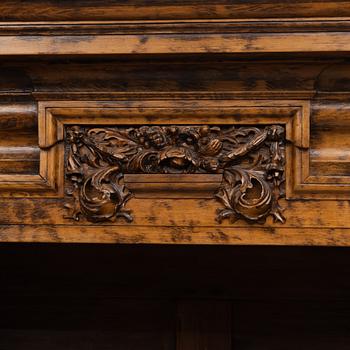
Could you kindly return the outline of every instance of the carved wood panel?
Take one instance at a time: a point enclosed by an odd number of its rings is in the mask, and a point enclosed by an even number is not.
[[[290,72],[296,72],[293,66],[287,76],[291,91],[288,98],[280,91],[274,91],[274,98],[267,99],[267,92],[259,92],[259,84],[251,92],[249,86],[234,80],[234,73],[228,78],[234,82],[226,87],[224,79],[228,74],[210,75],[210,63],[197,70],[208,69],[208,74],[200,74],[203,91],[192,92],[189,85],[186,91],[177,92],[180,88],[180,83],[170,85],[174,91],[145,92],[146,86],[139,86],[132,80],[127,81],[136,92],[110,92],[118,75],[124,73],[123,79],[129,77],[133,68],[128,67],[125,72],[114,71],[115,67],[103,66],[108,72],[108,80],[95,82],[102,70],[87,71],[81,84],[87,89],[81,93],[81,86],[70,85],[71,92],[56,93],[49,90],[52,79],[60,79],[54,84],[66,87],[67,74],[72,80],[76,67],[64,75],[45,75],[41,67],[36,71],[43,83],[35,93],[38,102],[27,99],[21,102],[7,102],[0,111],[2,132],[0,162],[3,170],[0,174],[0,241],[170,243],[251,244],[307,244],[348,245],[349,185],[347,149],[348,103],[324,102],[309,101],[310,91],[297,91],[299,85],[305,82],[307,90],[313,87],[311,76],[323,68],[322,85],[329,87],[328,79],[340,73],[335,66],[326,69],[324,64],[301,66],[297,80],[293,80]],[[181,172],[181,160],[176,169],[172,168],[166,173],[155,171],[148,173],[122,171],[124,185],[132,194],[124,209],[130,210],[134,221],[128,222],[123,219],[93,220],[83,213],[78,221],[66,218],[73,213],[64,207],[65,202],[74,207],[74,198],[64,192],[73,185],[67,176],[67,130],[75,127],[85,131],[98,128],[123,130],[135,128],[205,127],[227,130],[231,127],[256,129],[260,132],[275,125],[283,128],[284,182],[280,188],[279,205],[284,209],[285,224],[273,219],[271,201],[251,219],[252,207],[246,212],[237,198],[227,206],[215,196],[222,187],[224,169]],[[263,71],[270,76],[273,69],[278,69],[279,74],[287,74],[282,64],[262,65],[258,67],[229,66],[224,72],[240,71],[248,82]],[[156,64],[157,75],[152,82],[152,90],[160,90],[169,66]],[[237,166],[247,165],[255,153],[269,151],[268,139],[259,147],[240,157]],[[217,89],[227,89],[222,94],[208,92],[215,77]],[[216,210],[222,210],[228,217],[218,223]],[[254,188],[245,195],[250,201],[257,193]],[[107,211],[114,213],[117,207],[112,200]],[[200,151],[208,158],[217,159],[218,155],[210,156],[210,151]],[[254,133],[241,139],[243,147]],[[237,185],[241,186],[240,176],[234,176]],[[209,148],[221,147],[217,140]],[[174,80],[179,74],[177,70],[171,73]],[[11,174],[4,172],[6,166],[13,170]],[[188,76],[190,67],[186,67],[183,75]],[[252,100],[247,97],[257,95],[260,99]],[[243,91],[229,93],[230,88]],[[149,138],[159,139],[157,133]],[[18,169],[10,168],[19,163]],[[272,181],[268,179],[267,184],[271,187]],[[179,159],[169,164],[178,164]],[[83,167],[88,168],[83,159]]]
[[[350,104],[349,21],[350,5],[345,1],[299,1],[278,6],[276,1],[241,1],[216,4],[200,1],[118,1],[101,0],[98,6],[88,6],[86,1],[77,1],[73,8],[68,2],[34,0],[30,2],[2,1],[0,5],[0,77],[0,241],[263,244],[350,245],[350,143],[349,138]]]
[[[209,95],[189,93],[176,97],[136,94],[115,96],[113,101],[73,101],[51,100],[38,102],[38,147],[40,162],[38,178],[41,182],[24,188],[22,174],[6,175],[6,184],[0,174],[1,199],[3,204],[0,208],[0,240],[76,242],[181,243],[246,244],[347,244],[348,222],[343,217],[350,211],[347,202],[339,199],[348,196],[345,185],[339,187],[328,174],[334,174],[334,168],[321,176],[322,186],[307,182],[315,168],[315,155],[310,147],[310,102],[303,100],[238,100],[226,95],[217,100]],[[133,147],[157,156],[144,167],[127,169],[128,162],[133,154]],[[273,182],[279,177],[269,178],[268,164],[272,163],[273,154],[282,154],[283,174],[279,170],[281,185],[276,192]],[[122,185],[131,193],[129,200],[120,202],[109,181],[109,175],[120,177]],[[240,135],[238,144],[223,141],[223,135],[232,132],[252,130],[246,136]],[[125,143],[132,154],[120,152],[114,136],[118,132],[123,134]],[[83,134],[89,148],[82,147],[79,140],[69,143],[72,131]],[[247,173],[257,175],[266,187],[260,185],[258,180],[251,180],[252,188],[242,186]],[[272,136],[274,127],[282,131],[278,145],[280,153],[272,151],[277,144]],[[122,218],[115,220],[120,210],[128,210],[133,219],[130,223]],[[284,223],[276,219],[276,204],[286,210],[277,213],[286,219]],[[188,130],[192,136],[187,141],[186,133],[176,131],[172,138],[168,131],[177,130]],[[324,125],[331,125],[329,117],[317,116]],[[70,148],[78,165],[68,163]],[[95,176],[94,187],[90,178],[100,170],[106,177]],[[253,163],[260,154],[262,163]],[[118,172],[107,172],[117,166]],[[226,206],[224,193],[229,194]],[[260,196],[263,187],[269,189]],[[68,166],[75,170],[69,175]],[[114,137],[109,140],[106,131]],[[233,161],[225,158],[229,153]],[[311,195],[318,199],[306,199]],[[262,206],[255,206],[261,200]],[[83,196],[83,188],[88,189]],[[72,217],[81,219],[76,222]]]
[[[214,195],[222,204],[223,208],[217,210],[217,222],[230,217],[232,223],[240,218],[254,222],[264,222],[267,216],[272,215],[275,220],[283,223],[285,221],[279,199],[284,196],[285,132],[283,126],[275,125],[263,127],[243,126],[172,125],[168,126],[153,125],[136,127],[97,127],[93,128],[73,126],[67,128],[65,138],[67,145],[65,170],[68,184],[67,193],[74,200],[65,204],[70,210],[69,217],[78,220],[83,216],[90,221],[97,222],[123,217],[128,221],[132,221],[132,215],[123,208],[132,195],[123,182],[123,173],[135,173],[156,174],[160,173],[173,174],[222,173],[222,182]]]

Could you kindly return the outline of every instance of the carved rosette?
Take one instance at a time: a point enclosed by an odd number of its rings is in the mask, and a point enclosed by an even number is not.
[[[92,128],[82,126],[73,126],[66,129],[66,183],[68,200],[65,205],[69,210],[69,217],[78,220],[81,216],[94,223],[123,217],[128,221],[132,221],[132,215],[123,208],[132,195],[123,182],[123,173],[143,173],[147,174],[166,173],[223,173],[223,180],[215,196],[225,206],[217,211],[217,218],[219,222],[227,218],[233,222],[239,219],[244,219],[249,222],[263,222],[270,214],[276,221],[285,222],[279,200],[284,194],[285,140],[283,127],[278,125],[262,127],[240,126],[173,126],[112,127]]]

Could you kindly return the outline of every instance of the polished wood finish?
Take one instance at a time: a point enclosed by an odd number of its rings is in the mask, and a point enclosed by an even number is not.
[[[36,1],[24,5],[17,1],[3,1],[0,5],[0,71],[2,78],[0,82],[0,242],[67,242],[215,244],[349,245],[350,220],[349,91],[350,86],[349,41],[350,6],[348,1],[297,1],[292,4],[276,1],[162,1],[100,1],[80,0],[75,2]],[[126,170],[121,191],[111,191],[104,176],[83,192],[79,174],[88,179],[96,163],[100,167],[115,165],[123,155],[119,148],[114,155],[101,155],[101,141],[93,143],[100,153],[94,161],[87,159],[86,148],[81,151],[77,140],[73,154],[68,155],[69,132],[72,128],[114,130],[126,128],[170,128],[174,125],[179,127],[214,128],[249,128],[262,131],[261,137],[243,140],[230,166],[240,164],[241,176],[222,176],[222,157],[217,151],[222,145],[220,139],[212,138],[206,152],[199,144],[193,148],[197,155],[185,156],[194,164],[205,156],[213,163],[220,162],[218,174],[200,167],[202,175],[186,170],[187,174],[165,174],[162,167],[136,175]],[[243,177],[252,152],[258,153],[261,142],[266,142],[260,152],[266,172]],[[285,130],[278,146],[275,139],[268,156],[265,149],[272,139],[263,135],[271,126]],[[220,186],[224,210],[220,218],[233,220],[215,220],[218,204],[214,198]],[[132,223],[115,216],[123,207],[135,214]],[[68,197],[75,198],[75,216],[68,212],[63,205],[73,206]],[[123,185],[135,195],[130,201],[124,200]],[[172,164],[184,162],[178,157],[162,157]],[[77,190],[67,194],[72,180]],[[79,221],[69,220],[66,216],[80,217]]]
[[[157,99],[137,93],[131,99],[131,94],[118,97],[118,101],[64,101],[54,100],[38,102],[39,118],[38,153],[41,165],[39,174],[23,175],[2,175],[4,180],[2,194],[7,205],[1,208],[3,220],[1,228],[3,240],[20,240],[98,242],[147,242],[160,243],[173,242],[180,243],[299,244],[346,245],[348,228],[346,217],[348,209],[348,174],[339,177],[330,167],[328,173],[321,172],[314,176],[323,159],[311,148],[314,139],[310,138],[314,121],[321,105],[304,99],[296,100],[265,100],[246,101],[242,99],[212,97],[183,92],[182,97]],[[226,124],[259,126],[277,123],[285,125],[287,145],[286,164],[286,189],[287,201],[281,205],[286,208],[287,223],[282,225],[269,220],[263,225],[254,225],[253,236],[250,227],[241,220],[233,224],[227,223],[218,224],[214,219],[217,206],[214,200],[207,200],[208,194],[186,195],[184,199],[178,186],[177,196],[158,195],[148,189],[148,194],[135,198],[128,203],[128,208],[138,214],[133,223],[129,224],[119,220],[113,223],[92,227],[88,220],[77,223],[68,223],[62,201],[64,197],[64,143],[66,125],[130,125],[130,117],[135,125],[190,124],[201,122],[205,124],[218,125]],[[346,147],[335,151],[335,158],[327,161],[336,168],[341,165],[346,167]],[[331,124],[337,136],[336,141],[346,145],[348,140],[341,137],[346,131],[346,121],[342,129],[336,121]],[[197,188],[207,188],[205,183],[198,183]],[[346,108],[342,113],[346,120]],[[329,134],[328,128],[321,132]],[[23,210],[32,215],[23,215]],[[24,224],[30,226],[15,226]],[[322,119],[329,123],[329,119]]]
[[[164,174],[179,178],[186,177],[193,182],[199,177],[193,178],[187,174],[221,174],[221,182],[214,195],[222,204],[217,210],[216,220],[220,223],[227,218],[233,223],[240,219],[250,222],[264,223],[270,214],[275,221],[286,222],[278,199],[285,197],[285,128],[280,125],[270,125],[263,128],[209,125],[144,125],[140,127],[110,127],[86,128],[76,125],[65,128],[64,137],[67,143],[65,172],[67,201],[64,206],[70,211],[67,218],[79,221],[83,217],[91,222],[104,222],[113,221],[118,218],[123,218],[128,222],[133,222],[133,214],[124,207],[133,195],[124,181],[124,174],[138,176],[142,183],[143,174],[149,175],[153,174],[154,181],[165,180]],[[172,186],[171,178],[167,185]],[[143,187],[150,186],[144,182]],[[179,187],[176,192],[182,192]]]
[[[285,1],[271,0],[1,0],[0,9],[0,350],[90,350],[242,350],[349,349],[350,288],[349,273],[350,213],[350,1],[306,0]]]

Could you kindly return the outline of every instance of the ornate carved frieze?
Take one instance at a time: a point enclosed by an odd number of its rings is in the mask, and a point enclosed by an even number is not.
[[[217,222],[227,218],[233,222],[238,219],[244,219],[249,222],[263,222],[270,214],[276,221],[285,222],[279,200],[284,194],[285,142],[284,129],[280,124],[262,127],[244,126],[213,126],[205,125],[183,126],[179,125],[167,126],[154,125],[135,127],[99,127],[71,126],[66,129],[66,185],[67,201],[65,205],[69,210],[69,217],[78,220],[81,216],[94,223],[123,217],[128,221],[132,221],[132,214],[124,208],[132,195],[123,182],[123,174],[141,173],[146,174],[175,174],[222,173],[222,182],[214,196],[223,204],[223,208],[217,210]]]

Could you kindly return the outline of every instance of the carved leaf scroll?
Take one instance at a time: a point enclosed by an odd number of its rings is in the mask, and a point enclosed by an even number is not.
[[[144,173],[148,174],[167,173],[223,173],[223,180],[215,196],[225,206],[217,211],[217,218],[219,222],[227,218],[233,222],[239,219],[244,219],[249,222],[263,222],[271,214],[276,221],[285,222],[279,200],[284,194],[285,140],[283,127],[278,125],[262,127],[240,126],[173,126],[105,127],[91,128],[83,126],[71,126],[66,129],[66,176],[68,201],[65,206],[69,209],[69,217],[78,220],[82,216],[94,223],[123,217],[128,221],[132,221],[131,213],[123,208],[132,195],[123,182],[123,173]]]

